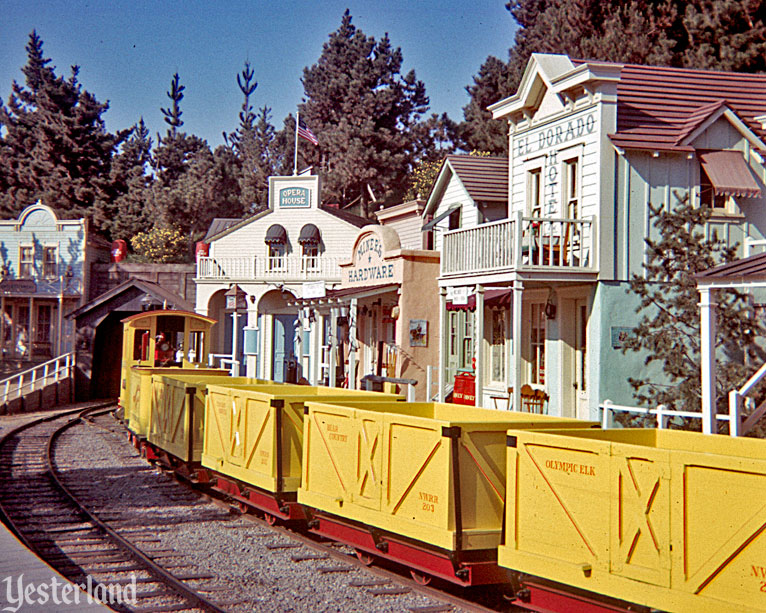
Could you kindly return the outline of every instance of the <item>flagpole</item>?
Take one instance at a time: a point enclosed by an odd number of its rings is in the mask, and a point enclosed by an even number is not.
[[[298,175],[297,174],[297,167],[298,145],[298,128],[300,119],[299,118],[299,113],[297,110],[296,114],[295,135],[294,161],[294,176]]]

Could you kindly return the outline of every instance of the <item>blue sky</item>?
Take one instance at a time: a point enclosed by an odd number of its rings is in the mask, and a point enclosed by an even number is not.
[[[0,96],[7,101],[13,79],[23,83],[21,69],[26,62],[25,46],[30,32],[35,28],[44,41],[44,50],[60,74],[68,75],[71,64],[81,65],[80,82],[101,101],[110,101],[110,108],[104,116],[110,131],[132,126],[142,115],[156,141],[156,132],[166,132],[160,108],[170,106],[166,95],[173,73],[177,71],[185,88],[182,104],[184,130],[206,139],[213,148],[222,142],[221,132],[235,130],[242,97],[235,80],[248,58],[259,84],[253,99],[254,107],[271,106],[273,124],[280,129],[284,118],[303,98],[302,69],[316,62],[330,33],[338,29],[344,9],[349,8],[355,25],[366,34],[379,39],[388,31],[392,44],[402,48],[405,72],[413,68],[426,86],[433,112],[447,112],[453,120],[462,120],[462,108],[469,101],[464,89],[489,54],[507,60],[515,28],[502,0],[344,0],[252,0],[171,2],[164,0],[3,0],[0,24]]]

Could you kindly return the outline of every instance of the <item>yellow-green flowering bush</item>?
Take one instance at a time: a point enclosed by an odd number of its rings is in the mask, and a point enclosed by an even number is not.
[[[179,263],[188,260],[188,239],[175,227],[154,227],[148,231],[137,234],[129,240],[137,260],[145,262],[160,263]]]

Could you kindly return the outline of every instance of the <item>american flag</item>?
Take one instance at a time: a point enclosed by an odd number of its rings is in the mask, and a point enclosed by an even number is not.
[[[303,120],[303,119],[299,117],[297,131],[299,136],[311,142],[316,146],[318,146],[318,141],[316,137]]]

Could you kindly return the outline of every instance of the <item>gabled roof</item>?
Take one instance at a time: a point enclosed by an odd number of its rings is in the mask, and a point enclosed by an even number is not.
[[[214,218],[206,234],[202,240],[206,242],[232,226],[240,222],[241,218]]]
[[[763,149],[766,132],[757,117],[766,114],[766,75],[737,73],[635,65],[623,65],[618,86],[617,132],[609,136],[616,147],[627,149],[634,148],[656,150],[694,150],[688,138],[711,119],[724,115],[757,147]]]
[[[749,281],[761,281],[766,280],[766,253],[761,253],[710,268],[695,275],[699,285],[705,285],[719,283],[735,284],[738,283],[746,283]]]
[[[367,225],[376,223],[376,219],[370,219],[342,210],[336,208],[332,208],[325,205],[320,205],[319,209],[325,212],[329,213],[346,222],[361,228]]]
[[[177,310],[188,311],[194,311],[194,305],[159,285],[148,281],[134,278],[129,279],[98,296],[84,305],[65,315],[67,318],[74,319],[97,308],[102,305],[106,304],[130,290],[135,289],[142,293],[152,296],[160,302],[164,303]]]
[[[442,166],[429,194],[424,214],[432,214],[439,200],[451,177],[455,175],[474,202],[508,202],[508,183],[509,163],[507,157],[487,157],[464,155],[447,155],[444,160]]]
[[[617,124],[615,133],[609,135],[612,142],[619,149],[694,151],[693,140],[713,122],[724,116],[757,149],[766,151],[766,130],[760,120],[766,116],[766,75],[638,65],[596,61],[570,60],[566,55],[532,54],[518,88],[513,95],[490,106],[494,117],[531,115],[540,103],[546,89],[564,98],[573,96],[586,87],[593,92],[603,85],[607,95],[617,95]]]

